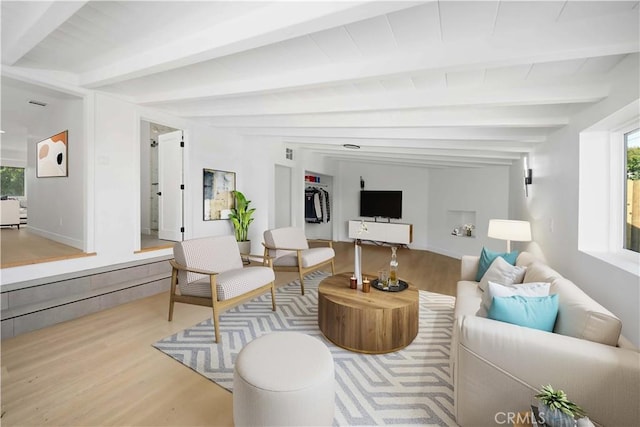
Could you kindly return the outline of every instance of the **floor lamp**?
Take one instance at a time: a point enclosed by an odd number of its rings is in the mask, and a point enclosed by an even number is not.
[[[489,222],[488,233],[488,237],[507,241],[507,252],[511,252],[511,248],[510,241],[531,241],[531,229],[529,221],[510,220],[492,219]]]

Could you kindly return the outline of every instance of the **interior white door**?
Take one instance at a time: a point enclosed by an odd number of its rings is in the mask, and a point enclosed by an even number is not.
[[[159,135],[158,140],[158,239],[178,241],[183,241],[183,149],[181,145],[183,134],[180,130]]]

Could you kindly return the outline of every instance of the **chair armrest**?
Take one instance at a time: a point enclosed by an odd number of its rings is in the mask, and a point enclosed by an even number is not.
[[[333,247],[332,245],[333,241],[332,240],[324,239],[308,239],[308,242],[313,243],[324,243],[328,244],[328,246],[332,248]]]
[[[264,266],[265,263],[269,265],[272,269],[272,265],[274,257],[273,257],[266,255],[258,255],[242,253],[240,255],[245,257],[254,258],[258,258],[262,260]]]
[[[299,251],[306,250],[303,248],[289,248],[279,247],[275,247],[267,246],[263,241],[262,245],[266,248],[270,250],[276,250],[295,251]]]
[[[240,253],[240,255],[246,257],[259,258],[263,260],[266,260],[273,259],[275,258],[267,255],[262,255],[246,253]]]
[[[184,266],[176,262],[175,259],[168,260],[174,269],[180,270],[206,275],[216,275],[220,273],[216,272],[200,269],[197,268]]]

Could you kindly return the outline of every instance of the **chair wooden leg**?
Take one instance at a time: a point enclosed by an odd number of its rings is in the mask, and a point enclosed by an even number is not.
[[[220,343],[219,321],[218,315],[218,311],[215,307],[211,307],[213,308],[213,320],[214,324],[215,340],[216,343]]]
[[[170,295],[170,303],[169,308],[168,321],[172,321],[174,306],[175,303],[174,298],[175,293],[176,289],[177,279],[177,271],[174,267],[172,270],[171,284]]]
[[[276,311],[275,291],[275,282],[272,282],[271,284],[271,288],[272,306],[272,311]]]
[[[331,267],[332,275],[335,275],[335,270],[334,259],[332,259],[331,262]]]
[[[212,298],[211,304],[213,312],[213,318],[215,337],[215,342],[220,344],[219,320],[218,316],[220,311],[216,305],[218,300],[217,293],[217,279],[215,274],[210,274],[210,286],[211,290]]]
[[[304,283],[304,274],[300,269],[299,273],[301,288],[301,295],[303,295],[305,294]]]

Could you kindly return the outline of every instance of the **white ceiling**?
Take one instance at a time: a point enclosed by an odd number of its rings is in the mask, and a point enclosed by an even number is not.
[[[384,1],[357,2],[121,1],[26,2],[1,1],[3,90],[14,78],[54,82],[112,93],[134,102],[245,135],[268,136],[334,159],[350,159],[431,167],[507,165],[543,141],[550,132],[566,124],[573,112],[608,96],[611,71],[628,55],[640,51],[639,1],[438,1],[416,2]],[[362,146],[360,150],[343,149],[345,142]],[[3,96],[3,128],[7,121]]]

